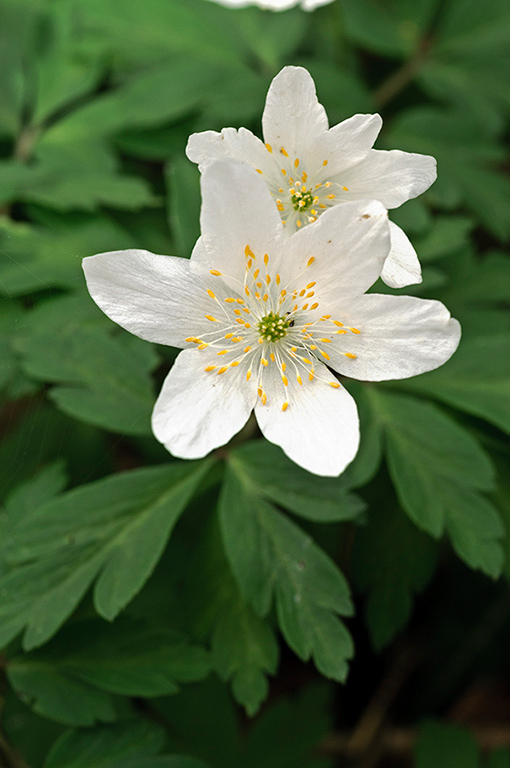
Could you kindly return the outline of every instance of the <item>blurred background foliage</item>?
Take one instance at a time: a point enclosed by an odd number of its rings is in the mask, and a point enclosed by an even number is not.
[[[510,415],[509,290],[510,185],[506,139],[510,106],[510,5],[502,0],[338,0],[312,13],[231,10],[203,0],[0,0],[0,504],[0,587],[1,707],[0,763],[8,768],[307,768],[402,766],[422,768],[510,768],[510,548],[503,535],[510,524],[509,446]],[[113,325],[89,299],[80,269],[83,255],[132,247],[188,257],[198,234],[199,174],[183,153],[192,131],[244,125],[260,134],[260,115],[271,78],[289,62],[308,67],[333,124],[357,112],[381,112],[385,122],[377,147],[430,153],[438,159],[438,180],[426,194],[390,214],[409,233],[424,266],[424,281],[402,292],[441,299],[463,324],[463,340],[453,359],[437,371],[406,381],[372,385],[346,382],[359,403],[363,437],[359,457],[340,479],[318,479],[293,466],[276,447],[255,439],[203,462],[175,462],[150,435],[150,414],[157,390],[177,351],[144,343]]]

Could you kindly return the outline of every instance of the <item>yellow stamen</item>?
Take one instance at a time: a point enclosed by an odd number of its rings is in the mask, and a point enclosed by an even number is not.
[[[250,346],[248,346],[244,348],[244,352],[246,353],[248,352],[253,348]]]
[[[350,327],[351,332],[355,334],[359,334],[362,332],[358,329],[353,327]]]
[[[227,371],[228,370],[228,366],[227,366],[220,368],[218,371],[218,375],[219,375]]]
[[[208,289],[207,288],[207,292],[210,297],[214,299],[216,298],[214,292],[212,290]]]
[[[217,319],[214,316],[210,315],[205,315],[205,318],[209,320],[210,321],[215,321],[216,323]]]
[[[218,352],[217,355],[222,355],[227,354],[227,351],[229,350],[222,350]]]
[[[267,253],[264,256],[264,262],[266,266],[268,263],[269,257]]]
[[[296,158],[294,162],[295,169],[296,168],[298,168],[300,162],[298,158]]]
[[[246,379],[248,382],[251,376],[251,370],[252,369],[248,370],[246,377]]]
[[[310,309],[312,310],[316,309],[319,305],[316,301],[315,303],[311,305]]]
[[[232,367],[235,367],[239,365],[239,361],[234,361],[230,363],[231,368]]]
[[[215,370],[216,366],[212,365],[208,366],[204,369],[207,373],[208,372]]]
[[[300,375],[298,373],[297,378],[297,380],[300,385],[302,385],[302,379]]]
[[[226,298],[223,300],[227,303],[235,303],[236,301],[236,299],[229,297],[230,298]]]
[[[261,171],[263,170],[258,169],[254,169],[260,174],[264,173]]]
[[[197,349],[201,350],[204,349],[210,345],[206,343],[201,343],[203,344],[198,345]]]
[[[221,276],[222,273],[220,271],[216,270],[210,270],[210,274],[216,276]]]
[[[271,153],[273,152],[272,147],[269,143],[265,143],[265,146],[267,150]]]
[[[311,256],[307,262],[307,267],[311,266],[314,262],[315,261],[315,257]]]
[[[261,364],[266,367],[268,366],[269,362],[267,359],[263,358],[261,358]]]
[[[245,248],[245,253],[246,257],[256,258],[255,257],[255,256],[248,243]]]
[[[319,350],[321,354],[325,359],[330,360],[330,356],[325,352],[323,350]]]
[[[282,381],[285,386],[288,386],[288,380],[286,376],[284,375],[282,375]]]
[[[328,160],[327,159],[323,161],[323,166],[326,166],[328,164]]]
[[[349,191],[349,189],[345,186],[342,187],[343,191]]]
[[[345,356],[351,359],[356,359],[357,356],[355,354],[351,353],[344,353]]]
[[[287,409],[288,405],[288,401],[287,401],[282,404],[282,411],[285,411]]]
[[[323,338],[319,340],[322,342],[327,343],[331,343],[332,341],[332,340],[327,338]]]
[[[329,382],[330,386],[334,388],[340,388],[340,383],[336,382]]]
[[[289,156],[287,152],[283,146],[280,149],[281,155],[282,153],[285,157],[289,157]]]

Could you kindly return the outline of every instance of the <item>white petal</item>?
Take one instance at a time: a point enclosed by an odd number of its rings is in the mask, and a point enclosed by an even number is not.
[[[283,147],[292,160],[302,157],[311,141],[319,134],[328,129],[327,115],[322,105],[318,102],[314,82],[308,71],[301,67],[287,66],[273,80],[269,89],[262,120],[264,140],[272,146],[273,152],[278,152]]]
[[[310,168],[318,169],[325,167],[319,178],[327,180],[335,180],[334,176],[348,167],[361,161],[369,152],[382,126],[382,118],[377,114],[356,114],[316,137],[310,147],[306,158]],[[339,182],[343,185],[343,177]],[[327,161],[326,166],[323,161]]]
[[[220,160],[205,169],[201,178],[202,196],[201,222],[202,240],[209,259],[209,266],[243,282],[246,262],[245,249],[248,244],[258,259],[266,253],[277,252],[283,239],[283,227],[280,216],[269,191],[261,175],[248,165],[228,160]]]
[[[275,381],[271,386],[267,386],[267,401],[265,405],[258,401],[254,411],[261,430],[268,440],[280,446],[289,458],[308,471],[321,476],[338,476],[354,458],[359,447],[359,423],[355,401],[343,387],[334,388],[328,383],[337,379],[319,362],[315,369],[318,377],[299,385],[293,378],[289,378],[288,386],[284,387],[280,381]],[[289,403],[285,411],[281,410],[286,397]]]
[[[314,302],[322,304],[317,311],[321,314],[328,310],[329,304],[343,298],[350,301],[353,297],[364,293],[378,278],[390,249],[390,239],[386,208],[376,201],[360,201],[340,205],[328,210],[311,226],[306,227],[294,234],[286,243],[282,253],[280,269],[283,277],[294,271],[296,278],[293,286],[301,288],[301,283],[316,281]],[[314,262],[308,266],[311,256]]]
[[[82,259],[88,289],[93,299],[107,316],[130,332],[148,341],[179,347],[187,346],[183,339],[192,336],[199,336],[211,328],[204,315],[214,309],[206,293],[210,283],[200,267],[183,258],[158,255],[142,250],[125,250],[103,253]]]
[[[419,195],[429,188],[436,178],[436,161],[432,156],[404,152],[397,150],[386,151],[378,150],[370,150],[367,156],[359,163],[347,169],[342,176],[342,184],[347,187],[349,191],[345,193],[345,199],[372,198],[379,200],[389,209],[398,207],[406,201]]]
[[[421,283],[422,279],[421,272],[421,267],[416,252],[409,239],[402,229],[390,221],[391,248],[390,253],[385,261],[381,276],[382,280],[389,286],[393,288],[401,288],[408,285]]]
[[[223,445],[244,426],[254,405],[256,397],[255,383],[245,381],[245,372],[240,370],[241,366],[219,375],[215,372],[207,372],[203,369],[210,363],[210,357],[196,350],[186,350],[180,353],[165,381],[154,408],[152,418],[152,429],[157,439],[174,455],[181,458],[194,459],[203,457],[216,447]]]
[[[334,318],[349,326],[355,327],[360,333],[334,336],[334,343],[328,345],[331,366],[343,375],[362,380],[376,381],[408,378],[435,369],[447,361],[457,348],[460,338],[460,326],[441,302],[405,296],[368,294],[357,299],[342,309],[340,301]],[[356,354],[356,359],[349,359],[342,355],[341,351]]]
[[[209,131],[192,134],[189,138],[185,153],[191,161],[197,163],[202,171],[210,164],[221,159],[232,159],[247,163],[268,173],[273,172],[274,160],[261,140],[256,137],[252,132],[244,128],[237,130],[233,128],[224,128],[221,132]]]

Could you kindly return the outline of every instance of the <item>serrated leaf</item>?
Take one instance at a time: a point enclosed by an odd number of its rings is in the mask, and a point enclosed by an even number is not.
[[[191,645],[181,636],[128,621],[117,622],[111,627],[97,621],[83,621],[67,627],[43,650],[10,659],[7,664],[7,675],[11,684],[21,697],[39,713],[69,725],[92,725],[96,720],[107,721],[113,719],[112,699],[108,694],[128,696],[152,697],[173,694],[178,690],[177,682],[191,682],[202,679],[209,673],[210,665],[208,655],[201,646]]]
[[[132,720],[106,726],[98,726],[92,729],[68,731],[61,736],[51,749],[44,763],[44,768],[110,768],[122,761],[140,758],[149,758],[162,748],[165,736],[163,729],[154,723],[141,720]]]
[[[409,620],[413,605],[414,596],[423,590],[432,576],[436,564],[437,546],[414,526],[407,519],[396,507],[387,505],[370,516],[366,527],[361,527],[356,533],[352,561],[352,575],[355,587],[368,594],[365,612],[373,645],[378,650],[387,645]]]
[[[77,488],[39,507],[23,519],[23,525],[18,527],[14,521],[8,532],[6,556],[12,570],[0,580],[0,594],[4,597],[0,607],[0,646],[4,645],[25,627],[24,647],[29,650],[46,642],[73,611],[91,584],[95,579],[94,600],[97,611],[105,618],[113,619],[143,586],[157,563],[173,528],[209,466],[209,462],[179,463],[167,466],[141,469],[123,473]]]
[[[268,694],[267,675],[275,675],[278,665],[279,651],[272,627],[253,612],[252,607],[243,596],[229,569],[222,547],[217,521],[213,519],[202,535],[196,555],[190,567],[189,581],[186,596],[195,629],[200,638],[209,639],[211,646],[211,658],[214,669],[222,680],[231,684],[233,696],[246,710],[249,715],[255,715]]]
[[[338,616],[351,614],[352,606],[347,585],[342,575],[331,560],[305,533],[260,496],[257,489],[246,476],[243,466],[232,455],[220,496],[220,518],[223,539],[228,560],[244,595],[250,600],[259,616],[267,614],[274,598],[280,627],[287,642],[299,657],[306,661],[312,657],[319,671],[328,677],[344,681],[347,673],[347,661],[352,655],[352,642],[349,634]]]
[[[389,470],[403,508],[419,527],[436,537],[446,530],[458,555],[472,568],[477,568],[494,578],[501,573],[504,558],[501,541],[503,530],[501,519],[495,507],[478,492],[493,488],[493,467],[479,444],[463,429],[434,406],[411,397],[406,397],[379,390],[371,390],[370,397],[378,420],[385,434]]]
[[[23,328],[16,341],[15,347],[21,356],[23,367],[27,375],[44,382],[65,384],[50,389],[50,397],[65,413],[92,424],[123,433],[144,435],[151,433],[150,416],[154,402],[150,373],[158,361],[154,348],[127,334],[114,336],[109,333],[109,324],[105,325],[91,302],[84,297],[65,297],[43,303],[25,317]]]
[[[252,483],[257,494],[263,498],[270,500],[307,519],[322,522],[330,522],[357,519],[365,508],[365,504],[361,499],[347,490],[342,478],[324,478],[314,477],[312,482],[309,473],[296,466],[278,447],[265,441],[258,440],[246,444],[232,452],[235,459],[236,472],[244,475]]]

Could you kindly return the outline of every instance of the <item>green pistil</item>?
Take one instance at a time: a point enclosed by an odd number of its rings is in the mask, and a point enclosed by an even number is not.
[[[313,200],[314,198],[312,192],[308,191],[303,193],[298,191],[295,195],[291,195],[293,206],[296,211],[305,211],[313,205]]]
[[[271,312],[260,320],[258,327],[259,335],[265,340],[271,342],[275,342],[285,337],[290,326],[290,320],[280,316],[273,312]]]

